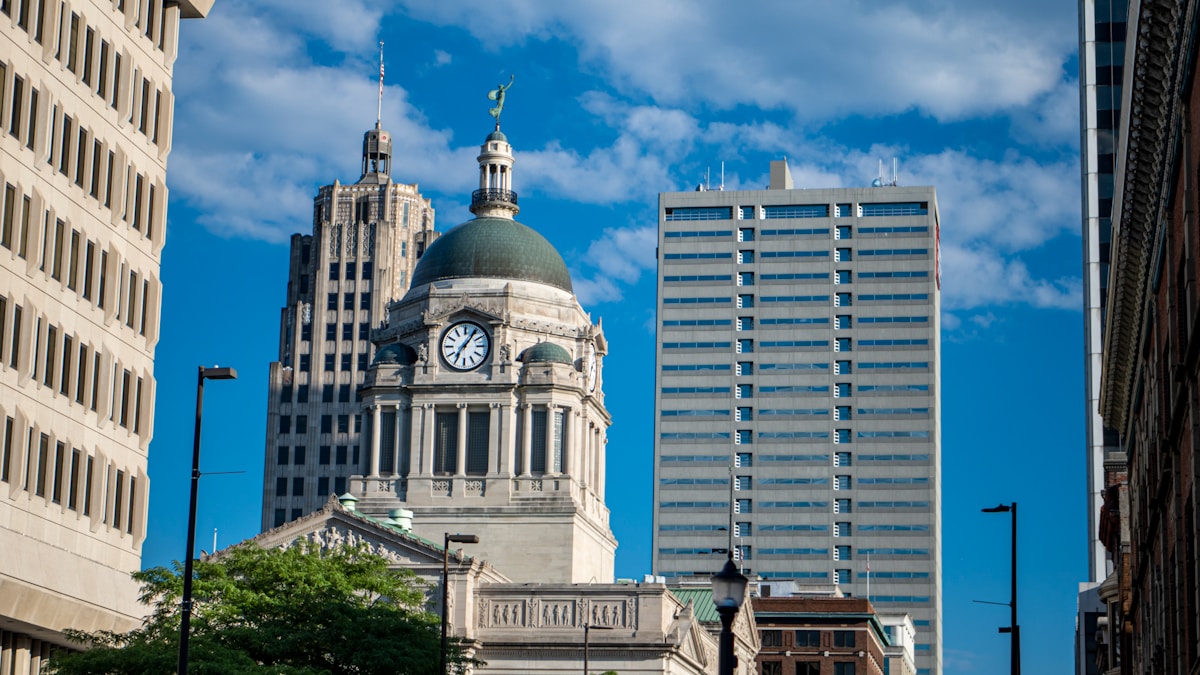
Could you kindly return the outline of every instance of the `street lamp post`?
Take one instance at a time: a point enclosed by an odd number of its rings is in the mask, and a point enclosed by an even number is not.
[[[1000,632],[1010,632],[1010,645],[1011,649],[1010,664],[1011,675],[1020,675],[1021,671],[1020,656],[1020,630],[1018,622],[1017,566],[1018,536],[1017,504],[1015,500],[1011,505],[1001,504],[995,507],[985,508],[981,512],[990,513],[1011,513],[1011,600],[1009,604],[1011,613],[1010,626],[1006,628],[999,628]]]
[[[594,629],[603,630],[613,630],[613,626],[595,625],[586,622],[583,627],[584,631],[583,669],[583,674],[588,675],[589,667],[589,631]]]
[[[448,569],[449,543],[479,543],[478,535],[444,533],[442,588],[441,621],[440,671],[441,675],[448,675],[447,666],[447,657],[448,637],[447,630],[448,624],[447,620],[448,592]]]
[[[198,492],[201,433],[201,424],[204,382],[207,379],[221,380],[236,379],[237,374],[235,369],[227,367],[215,367],[207,368],[201,365],[198,370],[194,440],[186,551],[184,558],[183,592],[181,608],[180,642],[177,669],[178,675],[188,675],[188,654],[190,635],[190,622],[192,606],[193,560],[194,553]]]
[[[748,579],[740,573],[733,561],[732,551],[729,551],[727,561],[721,571],[712,576],[713,600],[722,622],[719,645],[718,675],[733,675],[736,659],[734,652],[734,642],[732,630],[732,624],[744,600]]]

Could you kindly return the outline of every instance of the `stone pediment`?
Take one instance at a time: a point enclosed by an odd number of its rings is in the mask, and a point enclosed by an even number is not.
[[[445,322],[449,317],[464,310],[468,310],[479,318],[489,322],[509,323],[510,315],[503,300],[491,301],[473,298],[469,293],[463,293],[459,298],[452,300],[441,300],[429,303],[436,306],[422,311],[421,320],[424,326],[435,326]]]
[[[430,566],[440,567],[442,563],[442,548],[438,544],[361,513],[347,509],[332,497],[322,509],[263,533],[249,540],[263,547],[286,547],[301,538],[313,541],[323,548],[345,545],[361,545],[371,552],[385,558],[394,566],[414,569]],[[459,559],[460,555],[452,551],[451,559]]]

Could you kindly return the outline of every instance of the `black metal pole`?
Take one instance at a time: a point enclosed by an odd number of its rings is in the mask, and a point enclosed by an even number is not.
[[[738,611],[737,607],[730,607],[718,606],[718,611],[721,619],[722,627],[719,639],[718,675],[733,675],[735,662],[734,649],[734,641],[732,631],[732,623]]]
[[[449,533],[444,534],[442,584],[441,623],[440,666],[439,672],[443,675],[447,675],[447,666],[446,662],[447,654],[447,615],[448,593],[448,546],[450,542]]]
[[[1014,500],[1011,506],[1012,527],[1011,558],[1011,633],[1010,637],[1011,643],[1011,675],[1020,675],[1021,671],[1020,654],[1020,639],[1018,619],[1018,527],[1017,504]]]
[[[191,487],[186,548],[184,560],[183,595],[181,606],[180,640],[177,670],[178,675],[188,675],[188,657],[192,600],[193,555],[196,523],[198,491],[202,409],[205,368],[201,366],[198,371]]]

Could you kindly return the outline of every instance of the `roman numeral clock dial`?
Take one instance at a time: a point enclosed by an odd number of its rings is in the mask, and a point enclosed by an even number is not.
[[[443,359],[451,368],[464,371],[473,369],[481,365],[488,354],[490,349],[490,339],[486,331],[477,324],[469,322],[461,322],[452,325],[443,335],[441,342],[441,350]]]

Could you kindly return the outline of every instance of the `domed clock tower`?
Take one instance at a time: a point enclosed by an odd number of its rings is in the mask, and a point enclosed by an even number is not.
[[[446,531],[476,534],[480,540],[469,553],[486,559],[514,582],[612,583],[616,543],[604,501],[606,432],[611,420],[604,406],[602,367],[607,348],[602,328],[578,305],[565,263],[553,246],[534,230],[513,219],[519,210],[512,182],[513,150],[498,125],[481,147],[479,188],[471,197],[475,218],[443,234],[428,248],[415,269],[408,294],[389,307],[387,326],[374,334],[378,352],[360,393],[365,406],[364,445],[370,459],[369,474],[350,479],[360,511],[381,516],[394,507],[413,510],[413,532],[437,542]]]

